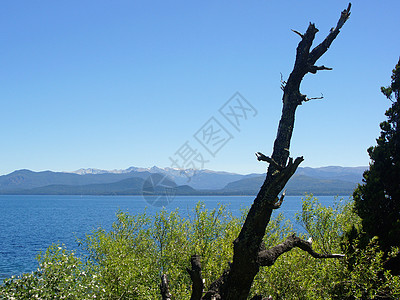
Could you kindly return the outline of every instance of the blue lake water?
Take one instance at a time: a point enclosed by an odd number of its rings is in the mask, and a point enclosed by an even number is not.
[[[53,243],[64,243],[68,249],[79,249],[75,238],[83,238],[85,234],[100,226],[108,230],[116,219],[115,214],[119,209],[133,214],[146,212],[151,215],[159,212],[160,208],[149,205],[142,196],[38,196],[0,195],[0,280],[11,276],[33,271],[37,268],[36,255]],[[241,210],[250,206],[254,198],[253,196],[178,196],[166,208],[169,212],[178,208],[183,217],[188,216],[199,201],[204,202],[205,206],[210,209],[217,207],[219,203],[227,205],[232,214],[237,216],[241,215]],[[282,206],[278,211],[283,213],[286,217],[293,219],[295,213],[301,210],[301,196],[287,196]],[[322,196],[318,199],[325,205],[331,205],[335,198],[331,196]]]

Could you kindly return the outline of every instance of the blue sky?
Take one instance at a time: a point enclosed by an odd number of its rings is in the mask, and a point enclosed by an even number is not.
[[[2,1],[0,12],[0,79],[1,127],[0,174],[6,174],[17,169],[71,171],[81,168],[124,169],[130,166],[152,166],[169,167],[184,145],[190,146],[192,158],[203,156],[203,168],[243,173],[263,172],[266,166],[255,159],[255,152],[271,153],[281,110],[280,72],[286,79],[292,68],[299,38],[291,29],[305,32],[310,20],[320,29],[315,42],[319,43],[336,23],[342,10],[348,6],[346,1],[81,1],[44,1]],[[311,101],[302,105],[298,110],[291,150],[292,156],[304,156],[303,166],[319,167],[332,165],[351,166],[369,165],[366,149],[375,143],[385,111],[391,104],[380,94],[380,86],[389,84],[391,72],[399,57],[400,41],[398,37],[400,1],[353,1],[351,17],[327,53],[320,59],[319,64],[332,67],[334,71],[322,71],[315,75],[307,75],[302,85],[302,92],[310,97],[324,95],[324,99]],[[213,157],[194,136],[213,116],[230,136]],[[255,110],[241,120],[239,131],[218,110],[238,91]]]

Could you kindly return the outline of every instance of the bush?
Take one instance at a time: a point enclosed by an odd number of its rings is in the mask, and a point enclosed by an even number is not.
[[[273,299],[330,299],[337,283],[342,280],[345,268],[345,262],[341,259],[316,259],[307,253],[299,249],[294,249],[280,256],[273,266],[260,270],[253,285],[253,294],[271,295]],[[321,253],[341,253],[340,245],[341,237],[351,222],[348,220],[355,220],[352,210],[352,202],[337,198],[333,207],[324,207],[313,195],[308,195],[303,200],[302,211],[296,215],[296,220],[305,230],[296,234],[305,239],[311,238],[313,249]],[[270,230],[274,228],[275,234],[268,230],[265,239],[272,239],[271,243],[267,241],[267,246],[273,246],[283,241],[293,230],[291,224],[284,221],[282,217],[278,217],[275,221],[270,223]]]
[[[133,216],[120,211],[110,231],[100,228],[87,235],[85,239],[79,241],[87,253],[87,257],[79,258],[72,252],[66,250],[64,246],[53,245],[42,255],[38,255],[39,269],[34,272],[5,280],[4,285],[0,287],[0,294],[6,299],[156,299],[160,297],[159,287],[161,274],[166,273],[170,279],[170,290],[176,299],[190,298],[191,282],[185,267],[189,267],[190,256],[195,253],[202,255],[202,271],[207,284],[214,280],[226,266],[233,251],[232,242],[239,232],[243,219],[234,217],[222,205],[217,209],[209,210],[200,202],[195,208],[193,220],[186,219],[180,216],[178,210],[168,213],[163,209],[153,218],[143,214]]]
[[[211,210],[205,209],[204,204],[199,203],[194,210],[192,218],[183,218],[177,210],[169,213],[163,210],[153,217],[142,214],[133,216],[120,211],[110,231],[100,228],[90,233],[80,243],[86,251],[87,255],[79,258],[71,251],[66,250],[64,246],[54,245],[50,246],[45,253],[38,255],[39,268],[34,272],[5,280],[4,285],[0,286],[1,299],[160,299],[159,287],[161,274],[166,273],[170,282],[170,291],[175,299],[190,299],[191,281],[186,269],[192,254],[201,254],[202,272],[206,287],[215,280],[228,265],[233,253],[232,241],[237,237],[243,223],[246,212],[239,218],[232,216],[224,206]],[[261,269],[255,279],[251,292],[252,297],[257,294],[270,295],[275,299],[383,299],[393,299],[400,297],[400,279],[383,270],[384,258],[375,241],[365,250],[356,249],[352,256],[345,259],[315,259],[302,250],[294,249],[282,255],[273,266]],[[324,253],[341,253],[341,244],[346,245],[343,235],[350,226],[359,224],[359,219],[353,212],[353,201],[337,200],[333,207],[324,207],[311,195],[303,200],[302,212],[298,214],[296,220],[303,226],[304,232],[296,233],[305,239],[311,238],[314,250]],[[269,222],[264,239],[267,248],[279,244],[294,232],[292,224],[280,214]],[[347,268],[351,259],[355,266],[351,272]]]

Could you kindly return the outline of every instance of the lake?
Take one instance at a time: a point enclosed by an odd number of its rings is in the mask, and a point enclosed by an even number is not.
[[[68,249],[79,249],[75,238],[83,238],[85,234],[100,226],[107,229],[111,229],[111,225],[116,219],[115,214],[119,209],[133,214],[146,212],[152,216],[162,209],[149,205],[142,196],[78,196],[28,195],[0,195],[0,280],[11,276],[33,271],[37,268],[36,255],[53,243],[64,243]],[[219,203],[228,205],[228,209],[236,216],[241,215],[241,209],[249,207],[254,199],[254,196],[177,196],[166,208],[168,212],[179,208],[181,216],[188,216],[199,201],[203,201],[207,208],[211,209],[217,207]],[[282,208],[276,211],[284,213],[286,217],[293,219],[295,213],[301,210],[301,196],[286,196]],[[334,200],[334,196],[320,196],[320,201],[325,205],[331,205]]]

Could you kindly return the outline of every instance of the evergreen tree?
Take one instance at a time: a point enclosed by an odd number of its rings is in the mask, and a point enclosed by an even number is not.
[[[368,149],[368,152],[371,160],[370,167],[364,174],[363,184],[358,186],[353,195],[355,203],[355,207],[356,213],[362,218],[362,227],[359,236],[359,247],[364,248],[372,238],[377,236],[379,245],[387,257],[393,247],[400,247],[400,119],[400,107],[399,103],[400,83],[400,59],[393,72],[391,85],[386,88],[382,87],[381,90],[386,97],[392,101],[392,105],[386,112],[387,120],[380,124],[381,133],[377,141],[377,145]],[[400,274],[400,254],[397,257],[389,259],[386,266],[394,274]]]

